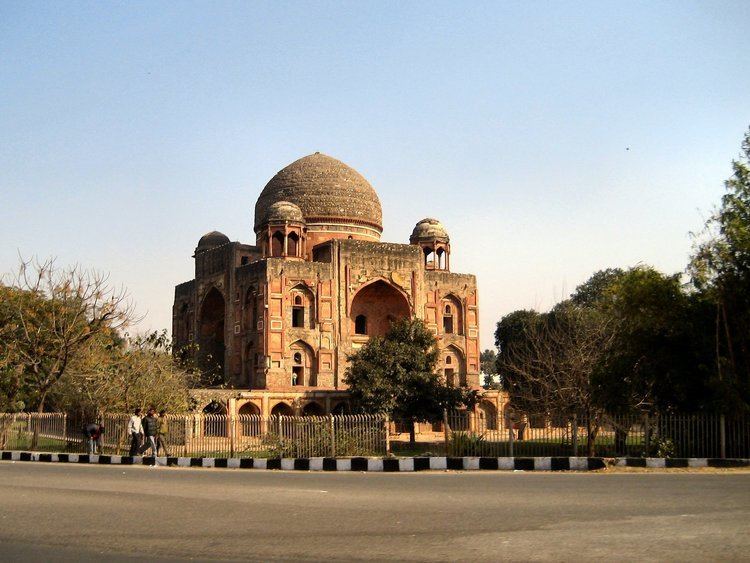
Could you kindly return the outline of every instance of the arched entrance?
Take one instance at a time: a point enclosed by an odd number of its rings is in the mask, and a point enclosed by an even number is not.
[[[481,401],[478,406],[477,413],[479,418],[478,423],[480,431],[489,430],[498,430],[498,423],[497,410],[494,405],[487,401]]]
[[[283,402],[278,403],[272,408],[271,413],[272,416],[293,416],[293,411],[292,407],[287,404]]]
[[[350,329],[355,335],[370,336],[384,336],[393,321],[410,317],[410,308],[407,299],[398,289],[382,280],[378,280],[365,286],[357,292],[353,299],[350,311]]]
[[[335,415],[341,415],[350,414],[350,408],[347,402],[341,401],[332,408],[331,413]]]
[[[213,401],[203,408],[204,436],[211,437],[223,437],[227,436],[227,412],[225,406],[221,403],[217,401]]]
[[[313,401],[305,405],[302,412],[303,416],[325,416],[325,408],[318,403]]]
[[[223,377],[224,371],[225,349],[225,300],[221,293],[214,287],[206,295],[201,305],[199,327],[199,352],[203,368],[217,378]]]
[[[243,436],[256,436],[261,434],[261,428],[260,409],[255,404],[248,402],[241,406],[238,412],[240,424],[240,429]]]

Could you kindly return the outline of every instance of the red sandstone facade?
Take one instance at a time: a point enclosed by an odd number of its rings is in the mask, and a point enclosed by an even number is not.
[[[330,413],[348,410],[346,387],[343,381],[349,355],[362,346],[371,336],[384,334],[393,320],[413,316],[422,319],[439,340],[440,369],[449,384],[479,387],[478,299],[475,276],[450,272],[450,238],[441,224],[432,218],[419,221],[407,244],[381,243],[382,222],[379,198],[369,183],[353,169],[334,159],[317,153],[292,163],[272,178],[259,196],[255,211],[255,245],[232,242],[222,233],[213,232],[202,237],[195,251],[195,279],[176,286],[173,313],[173,334],[178,348],[193,343],[198,345],[201,361],[216,368],[233,387],[231,392],[214,393],[230,411],[254,414]],[[208,389],[201,395],[212,397]]]

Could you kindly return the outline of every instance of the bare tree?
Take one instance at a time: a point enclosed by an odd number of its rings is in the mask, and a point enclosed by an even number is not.
[[[13,357],[23,374],[24,384],[34,396],[37,412],[43,412],[49,393],[65,375],[69,367],[86,349],[87,343],[106,332],[115,333],[135,321],[134,308],[125,289],[110,286],[107,275],[75,266],[66,268],[56,268],[53,258],[43,262],[21,259],[19,268],[5,288],[9,301],[6,305],[12,318],[12,329],[3,334],[3,345],[8,355]]]
[[[583,415],[587,425],[587,447],[589,455],[593,455],[596,436],[599,430],[604,412],[597,401],[594,380],[595,373],[613,343],[614,335],[610,321],[595,312],[571,306],[560,306],[551,313],[529,319],[524,328],[523,337],[509,343],[501,356],[501,370],[513,405],[517,408],[532,413],[567,415]]]
[[[93,341],[83,366],[75,365],[61,382],[61,392],[65,403],[74,406],[84,414],[92,416],[105,409],[110,412],[128,412],[137,407],[153,406],[175,412],[187,411],[189,404],[189,390],[198,379],[196,371],[189,366],[178,365],[171,352],[171,343],[165,331],[131,337],[127,333],[116,343],[109,345]]]

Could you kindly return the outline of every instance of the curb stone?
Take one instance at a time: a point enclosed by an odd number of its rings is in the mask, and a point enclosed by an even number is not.
[[[750,459],[690,458],[649,458],[555,457],[365,457],[339,458],[322,457],[302,458],[225,458],[167,457],[73,454],[18,451],[0,451],[0,460],[57,463],[70,463],[116,465],[134,465],[191,467],[310,471],[406,472],[433,470],[454,470],[471,471],[475,470],[556,471],[579,471],[598,470],[608,467],[689,468],[711,467],[720,468],[750,467]]]

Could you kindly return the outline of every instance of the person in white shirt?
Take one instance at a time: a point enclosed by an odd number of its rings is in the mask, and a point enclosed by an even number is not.
[[[128,424],[128,433],[131,437],[130,456],[136,456],[139,452],[141,444],[141,438],[143,434],[143,429],[141,415],[142,410],[140,408],[136,408],[133,415],[130,418]]]

